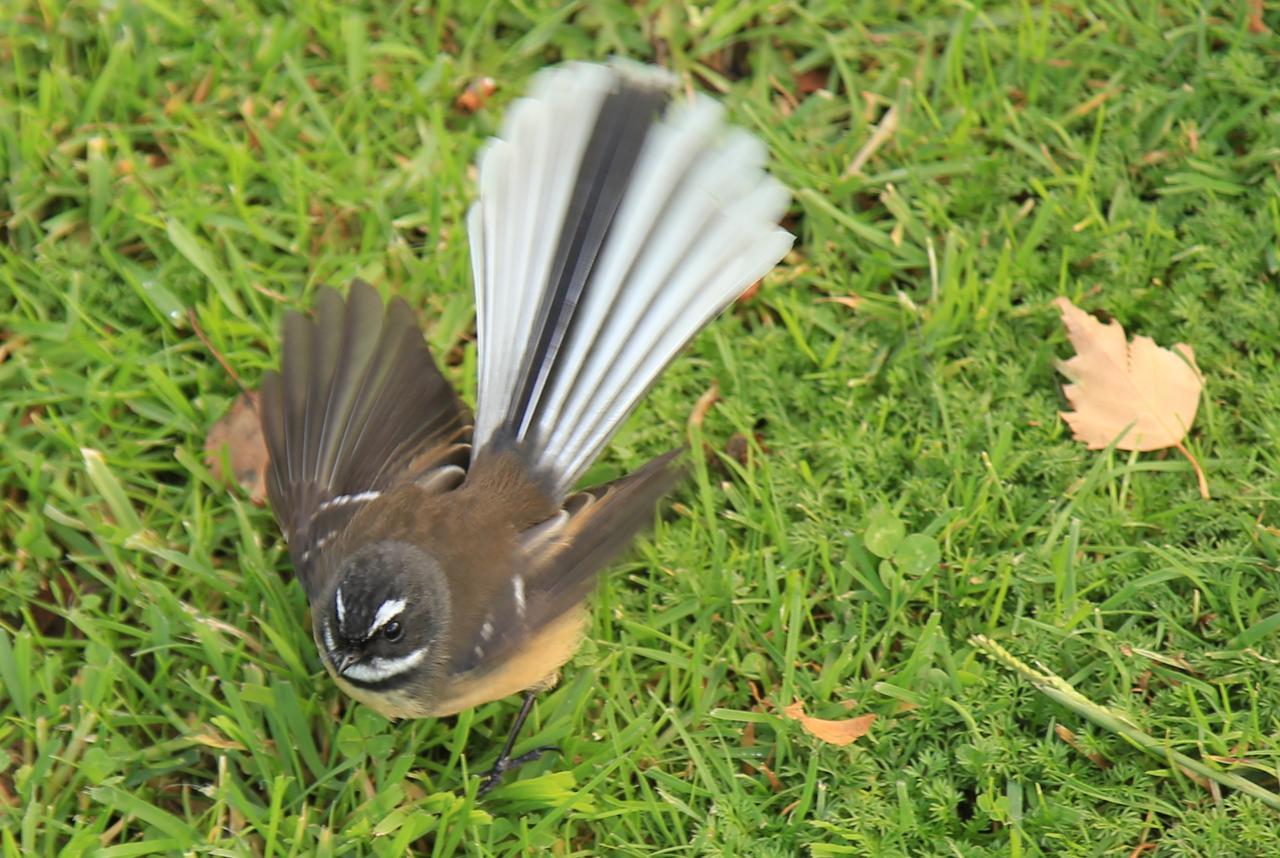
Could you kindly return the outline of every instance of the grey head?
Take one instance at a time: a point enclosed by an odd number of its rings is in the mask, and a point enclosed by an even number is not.
[[[446,654],[447,632],[451,612],[448,589],[438,564],[425,552],[410,543],[396,541],[379,541],[362,547],[343,560],[331,585],[313,609],[313,624],[317,643],[334,672],[353,685],[369,689],[386,690],[412,683],[417,685],[428,684],[437,677]]]

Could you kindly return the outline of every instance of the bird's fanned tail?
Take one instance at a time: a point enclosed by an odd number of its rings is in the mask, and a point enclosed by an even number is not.
[[[651,69],[571,64],[540,74],[529,97],[514,104],[501,137],[490,143],[480,160],[480,199],[468,217],[478,306],[479,370],[475,447],[480,458],[488,451],[516,452],[553,497],[563,497],[587,469],[679,349],[731,301],[778,262],[794,238],[776,225],[790,201],[787,191],[764,172],[765,149],[753,136],[723,126],[722,108],[708,97],[668,106],[669,78]]]

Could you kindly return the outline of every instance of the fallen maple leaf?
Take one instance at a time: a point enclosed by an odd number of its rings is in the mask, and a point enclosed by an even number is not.
[[[205,442],[205,461],[215,478],[228,483],[234,479],[247,493],[254,504],[261,506],[266,500],[266,470],[269,458],[258,415],[258,393],[250,390],[237,398],[230,410],[211,427]],[[224,445],[226,449],[226,458],[232,473],[226,476],[222,469]]]
[[[824,742],[839,746],[847,746],[866,734],[870,729],[877,716],[872,713],[845,720],[829,720],[814,718],[805,714],[803,703],[798,700],[782,710],[784,716],[793,720],[799,721],[805,731]]]
[[[1103,449],[1114,443],[1119,450],[1149,451],[1175,447],[1191,461],[1199,479],[1202,496],[1209,497],[1202,469],[1182,444],[1196,414],[1203,383],[1191,347],[1180,342],[1169,349],[1158,346],[1150,337],[1136,336],[1127,344],[1123,328],[1116,322],[1105,324],[1072,304],[1067,298],[1057,298],[1053,303],[1059,310],[1077,356],[1057,364],[1059,371],[1074,383],[1064,385],[1063,392],[1074,411],[1061,413],[1077,440],[1085,441],[1090,449]]]

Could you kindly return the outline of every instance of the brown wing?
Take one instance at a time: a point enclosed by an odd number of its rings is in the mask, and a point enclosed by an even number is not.
[[[402,299],[394,299],[385,307],[373,287],[354,280],[345,303],[335,290],[325,288],[317,295],[314,321],[290,312],[284,322],[282,370],[265,374],[262,384],[262,421],[270,457],[268,488],[273,509],[289,544],[295,569],[310,599],[318,592],[319,554],[362,505],[406,478],[455,485],[468,459],[469,414],[433,361],[411,311]]]
[[[603,567],[627,546],[640,530],[652,523],[657,503],[681,477],[682,469],[674,463],[681,449],[659,456],[634,473],[607,484],[569,496],[560,513],[521,532],[515,567],[509,576],[501,576],[484,599],[485,609],[474,623],[456,629],[448,672],[455,678],[474,677],[498,668],[552,629],[564,626],[563,620],[583,603]],[[572,653],[572,647],[545,665],[541,675],[528,677],[530,686],[554,673]]]

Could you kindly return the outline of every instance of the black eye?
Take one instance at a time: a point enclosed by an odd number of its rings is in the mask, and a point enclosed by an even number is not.
[[[395,621],[390,621],[383,628],[382,634],[389,642],[397,642],[403,635],[403,630],[400,623]]]

